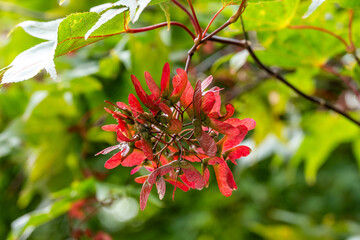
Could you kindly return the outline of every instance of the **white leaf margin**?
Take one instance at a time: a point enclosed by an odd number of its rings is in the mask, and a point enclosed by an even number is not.
[[[14,59],[10,65],[1,70],[6,72],[0,74],[0,84],[14,83],[22,81],[27,80],[35,76],[43,69],[47,71],[52,79],[56,80],[57,76],[54,60],[55,50],[57,46],[57,37],[58,27],[63,19],[58,19],[58,20],[47,22],[41,22],[27,21],[19,24],[20,27],[25,27],[25,31],[29,34],[35,37],[48,40],[48,41],[41,43],[30,48],[21,53]],[[42,29],[39,31],[35,28]],[[48,28],[41,28],[45,26]]]
[[[304,19],[310,16],[320,5],[326,1],[327,0],[312,0],[312,2],[309,7],[307,11],[302,18]]]
[[[103,14],[101,16],[99,19],[92,28],[88,31],[87,32],[84,37],[86,41],[90,35],[100,27],[107,22],[116,16],[122,13],[128,9],[126,8],[121,8],[119,9],[110,9]]]
[[[140,15],[143,11],[149,4],[152,0],[121,0],[114,3],[107,3],[96,6],[90,9],[90,12],[95,12],[102,15],[99,19],[91,29],[84,36],[85,40],[87,40],[90,35],[96,30],[108,21],[127,10],[129,10],[130,14],[130,20],[134,23],[139,19]],[[117,7],[119,6],[123,6],[122,8],[116,9],[112,9],[113,7]]]

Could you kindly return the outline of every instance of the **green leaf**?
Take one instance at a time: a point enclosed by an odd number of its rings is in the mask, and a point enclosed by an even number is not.
[[[360,1],[358,0],[333,0],[338,3],[343,7],[351,8],[360,7]]]
[[[336,116],[323,113],[318,113],[307,117],[304,121],[305,126],[308,130],[305,138],[299,150],[292,160],[293,166],[297,166],[303,159],[305,162],[305,177],[308,184],[315,184],[317,172],[325,162],[332,152],[339,144],[352,140],[359,135],[359,129],[354,124],[340,116]]]
[[[118,9],[111,9],[107,11],[103,14],[102,14],[100,18],[96,23],[84,36],[85,40],[87,40],[92,33],[104,24],[112,19],[116,16],[124,12],[128,8],[122,8]]]
[[[326,1],[327,0],[312,0],[312,2],[309,7],[307,11],[303,17],[304,18],[306,18],[312,14],[322,3]]]
[[[40,71],[45,68],[52,78],[56,79],[56,73],[55,66],[53,60],[53,51],[55,46],[55,42],[49,41],[37,45],[19,54],[9,66],[10,67],[4,74],[1,80],[2,84],[8,83],[12,83],[21,81],[29,79],[35,76]]]
[[[249,4],[243,14],[246,30],[266,31],[277,30],[285,28],[289,25],[294,16],[300,1],[298,0],[284,0],[282,1],[262,1],[256,4]],[[242,22],[238,21],[231,25],[233,28],[237,30],[241,29],[241,23]]]
[[[92,177],[82,182],[77,182],[73,183],[71,187],[60,191],[52,195],[58,199],[47,206],[24,215],[14,221],[11,226],[11,231],[8,237],[9,240],[22,239],[27,239],[35,229],[37,227],[67,212],[70,208],[73,202],[87,197],[95,194],[95,186],[96,182]]]
[[[55,52],[55,57],[60,56],[73,51],[90,44],[114,35],[117,35],[121,33],[125,32],[124,24],[124,20],[123,16],[118,15],[114,17],[109,21],[103,24],[98,28],[92,34],[87,40],[84,38],[89,29],[99,20],[100,14],[93,12],[87,12],[85,13],[78,13],[72,14],[62,21],[59,27],[58,32],[58,43]]]

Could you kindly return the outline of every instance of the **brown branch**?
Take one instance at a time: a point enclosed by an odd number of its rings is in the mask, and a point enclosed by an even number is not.
[[[306,94],[297,88],[289,82],[281,75],[275,72],[268,67],[264,65],[256,55],[249,44],[246,47],[249,53],[257,65],[271,76],[277,79],[286,85],[299,95],[304,98],[320,106],[322,106],[335,112],[336,112],[354,123],[360,127],[360,122],[355,119],[343,111],[322,99],[311,96]],[[247,33],[246,33],[244,24],[243,20],[240,15],[241,20],[242,28],[245,39],[247,40]]]

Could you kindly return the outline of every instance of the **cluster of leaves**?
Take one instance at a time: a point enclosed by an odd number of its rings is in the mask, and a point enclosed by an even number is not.
[[[207,165],[213,165],[219,189],[224,196],[230,196],[237,187],[230,169],[227,164],[228,159],[236,164],[235,160],[250,154],[251,150],[246,146],[239,145],[245,137],[248,131],[255,127],[255,120],[248,118],[242,120],[230,117],[234,114],[234,107],[230,104],[226,105],[226,115],[221,115],[220,110],[221,106],[220,91],[219,87],[214,87],[207,91],[204,90],[212,83],[212,75],[203,81],[198,80],[195,87],[192,87],[184,70],[178,69],[176,74],[170,82],[170,69],[169,64],[165,64],[161,80],[161,88],[159,88],[149,73],[145,71],[145,79],[152,95],[147,95],[137,78],[132,74],[131,79],[137,94],[142,103],[148,108],[150,112],[145,112],[140,103],[134,95],[130,94],[128,100],[129,106],[122,102],[117,102],[115,111],[106,109],[117,120],[117,124],[105,125],[103,130],[116,132],[119,144],[106,148],[97,154],[107,154],[112,151],[119,150],[105,164],[106,168],[111,169],[120,165],[128,167],[135,167],[130,174],[134,174],[142,167],[150,171],[150,175],[138,177],[135,181],[143,184],[140,196],[140,206],[143,211],[146,206],[147,200],[153,185],[156,184],[160,200],[164,197],[166,189],[165,180],[175,186],[173,196],[177,187],[184,191],[188,191],[191,188],[200,190],[208,184],[210,174]],[[201,162],[202,175],[193,165],[189,162]],[[186,122],[185,111],[190,122]]]

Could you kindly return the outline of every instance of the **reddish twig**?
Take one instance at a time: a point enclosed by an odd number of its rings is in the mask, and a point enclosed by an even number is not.
[[[336,38],[343,43],[346,48],[347,52],[353,52],[351,51],[351,47],[345,40],[345,39],[338,35],[326,29],[319,27],[313,26],[301,25],[297,25],[295,26],[290,26],[287,28],[294,29],[308,29],[320,31],[328,34]]]
[[[208,30],[211,25],[218,15],[225,7],[225,6],[224,4],[220,10],[218,10],[218,11],[213,17],[207,26],[202,35],[203,39],[205,37]]]
[[[126,33],[138,33],[153,30],[162,27],[166,26],[169,24],[166,22],[162,22],[164,23],[161,23],[145,27],[133,29],[127,29]],[[195,35],[184,25],[181,23],[172,21],[171,20],[170,25],[173,25],[178,26],[184,29],[192,38],[193,39],[195,39]]]
[[[195,23],[196,27],[199,37],[201,37],[201,31],[202,33],[201,27],[198,20],[194,9],[192,4],[191,0],[187,0],[188,3],[190,7]]]
[[[172,0],[172,2],[176,5],[187,14],[193,26],[195,31],[196,31],[196,34],[198,34],[197,24],[196,23],[194,18],[190,12],[180,3],[176,0]]]
[[[188,74],[188,72],[192,57],[195,52],[200,45],[208,40],[209,40],[216,34],[231,24],[235,22],[236,22],[243,12],[246,6],[246,4],[247,0],[242,0],[242,1],[236,13],[228,20],[221,26],[205,37],[201,39],[198,38],[196,42],[194,44],[192,48],[188,51],[188,55],[185,66],[185,70]]]
[[[352,27],[353,19],[354,11],[351,9],[349,12],[350,17],[349,18],[348,33],[350,44],[350,46],[353,50],[354,52],[356,49],[356,48],[353,41],[352,34]]]

